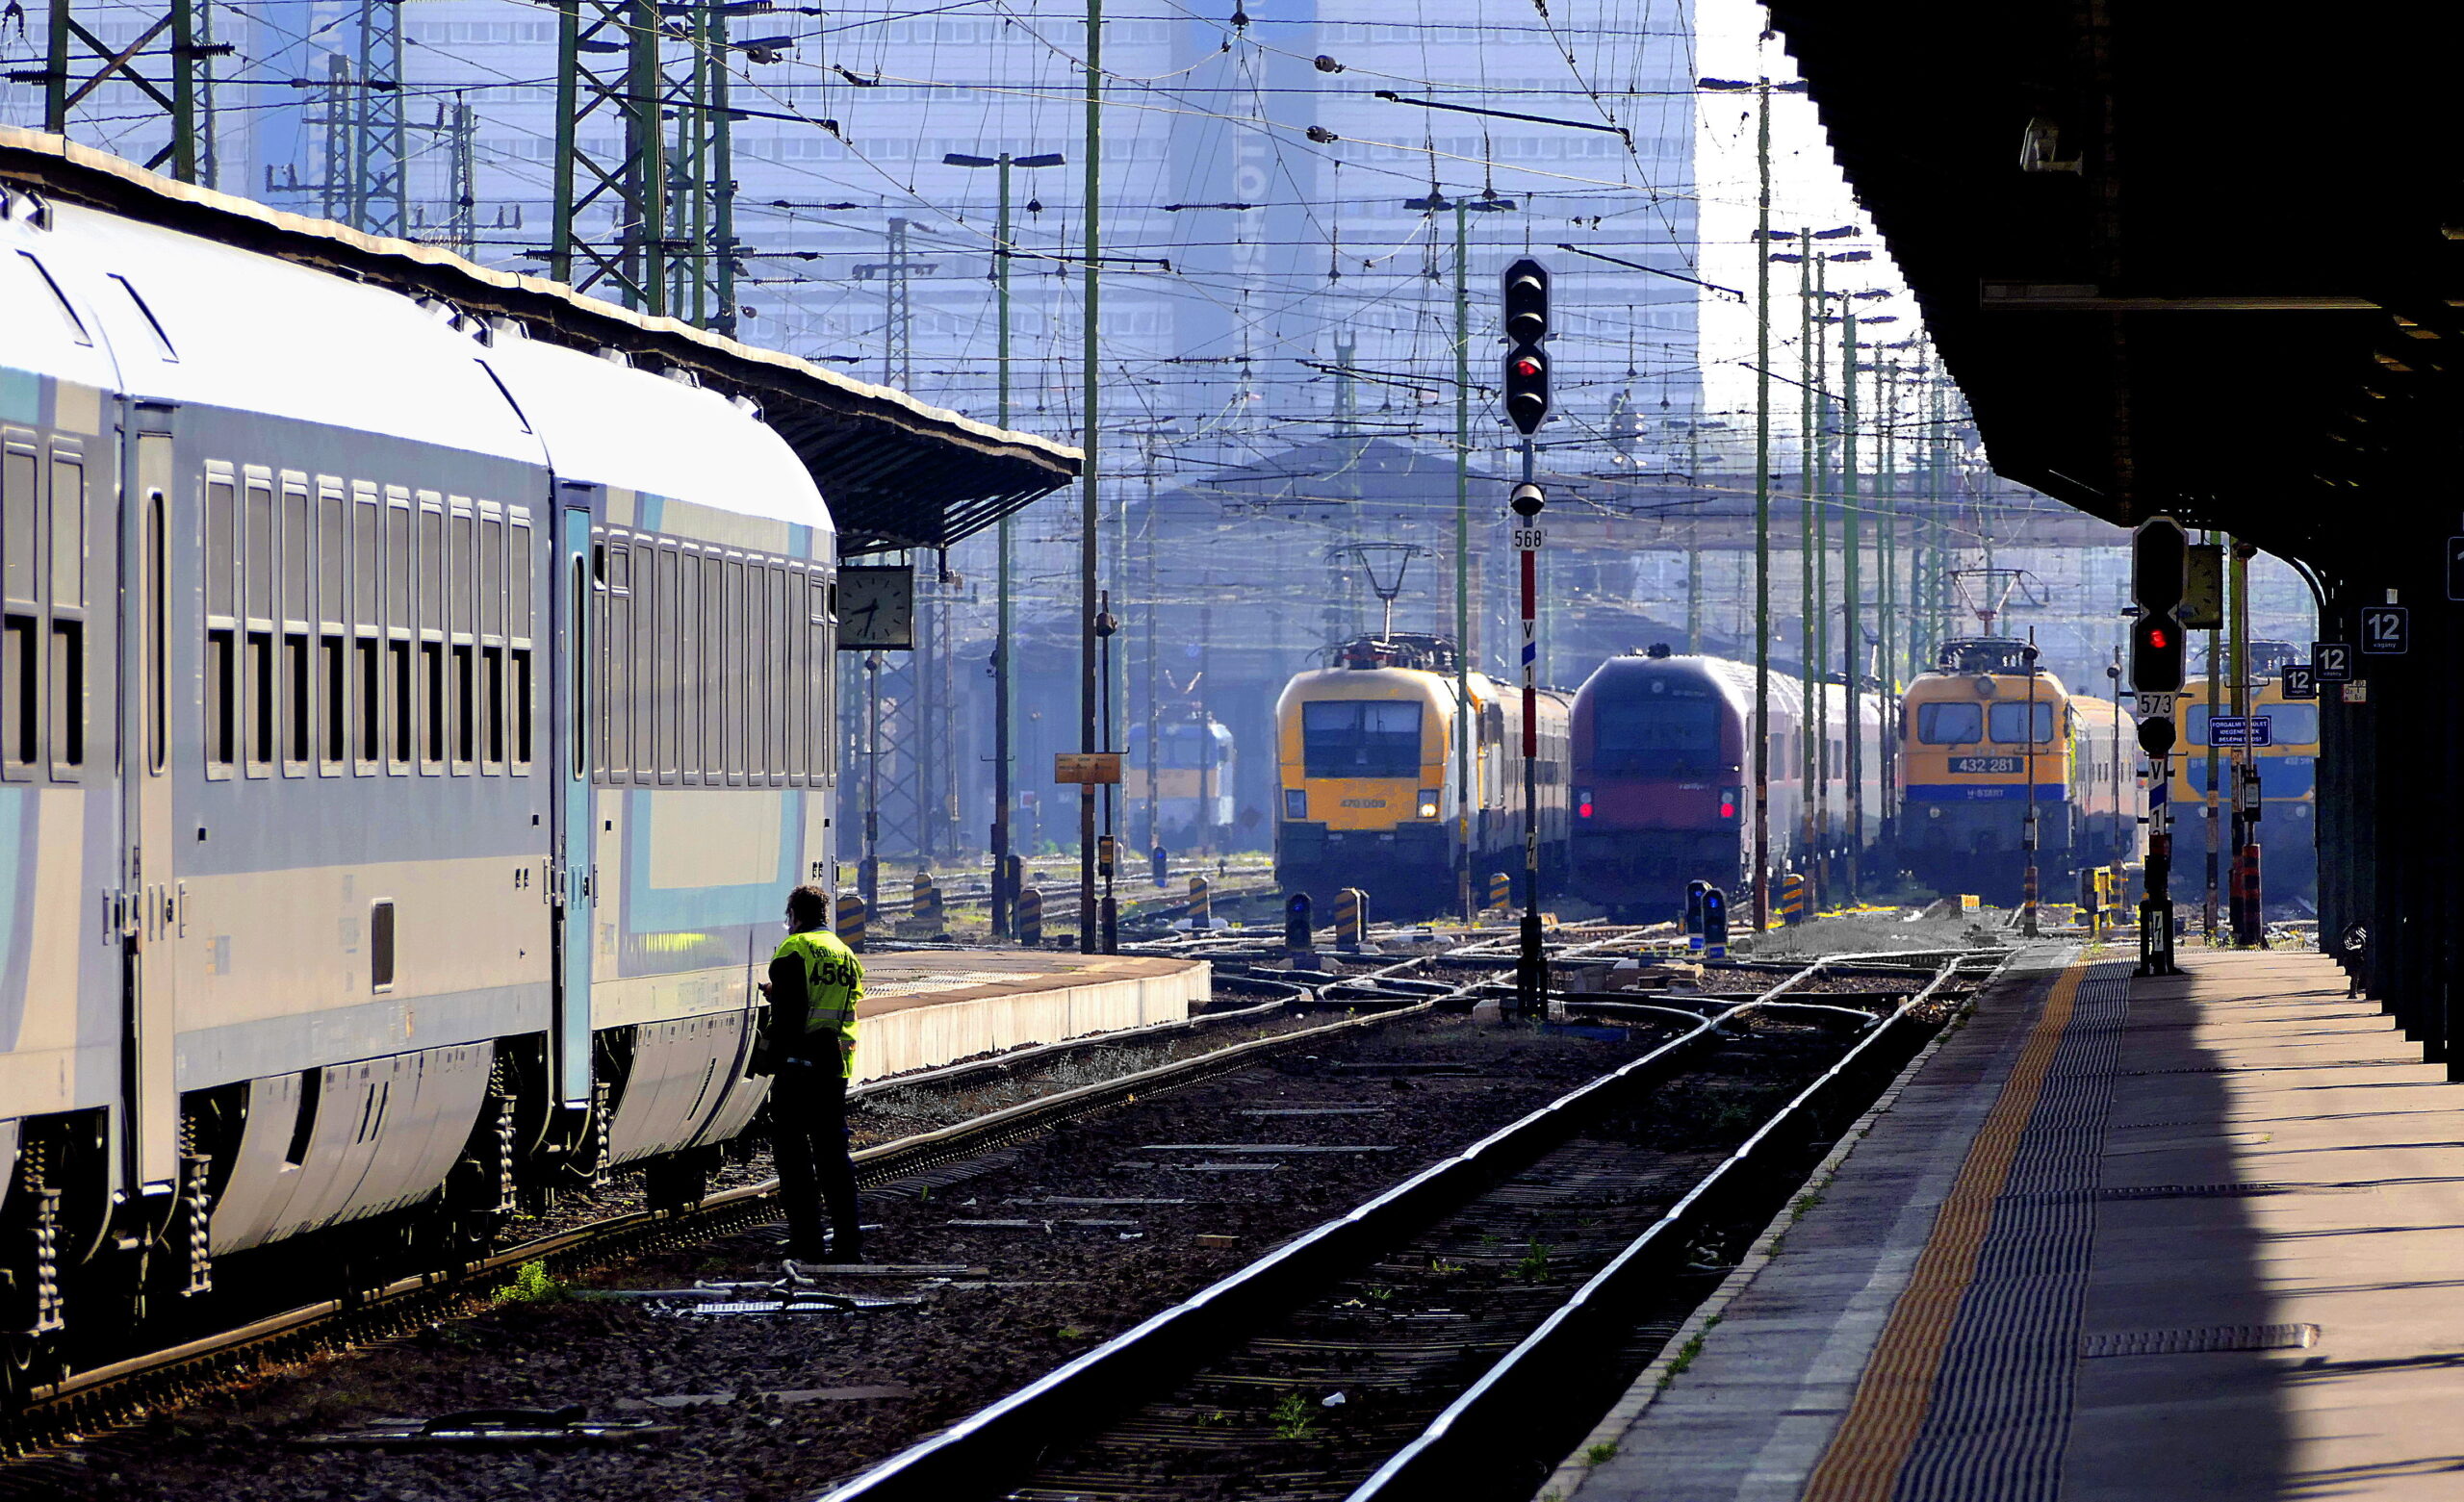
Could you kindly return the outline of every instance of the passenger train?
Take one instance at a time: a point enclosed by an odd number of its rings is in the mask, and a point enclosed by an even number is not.
[[[2135,722],[2112,701],[2068,692],[2052,673],[2033,667],[2029,645],[2016,639],[1963,638],[1942,643],[1934,669],[1918,675],[1905,692],[1901,715],[1899,845],[1901,864],[1921,882],[1944,894],[1970,893],[2007,903],[2019,899],[2024,878],[2024,820],[2032,805],[2037,817],[2037,862],[2041,895],[2069,891],[2065,873],[2128,859],[2138,849]]]
[[[1142,721],[1129,726],[1121,787],[1122,805],[1138,829],[1146,829],[1151,808],[1151,842],[1170,846],[1194,846],[1219,839],[1234,827],[1237,750],[1231,729],[1210,716],[1202,722],[1194,715],[1163,721],[1156,738],[1162,751],[1159,757],[1147,753],[1147,726]]]
[[[2270,744],[2251,752],[2260,776],[2261,815],[2258,832],[2263,898],[2267,903],[2315,902],[2317,875],[2315,799],[2321,715],[2316,700],[2286,700],[2280,675],[2258,677],[2250,686],[2249,713],[2269,720]],[[2208,791],[2208,682],[2204,675],[2187,679],[2177,703],[2181,741],[2172,759],[2172,799],[2177,861],[2199,859],[2206,835],[2199,826]],[[2220,849],[2229,839],[2229,811],[2220,831]],[[2220,788],[2230,793],[2230,772],[2219,777]],[[2221,697],[2227,714],[2231,704],[2229,686]],[[2231,753],[2225,751],[2219,759],[2229,769]]]
[[[714,1153],[755,1115],[765,1083],[745,1074],[757,974],[777,942],[783,892],[833,874],[833,520],[805,466],[747,402],[429,302],[185,232],[9,190],[0,224],[0,1275],[10,1386],[38,1381],[84,1334],[206,1292],[221,1260],[340,1227],[482,1245],[526,1189],[590,1183],[620,1163],[651,1164],[654,1202],[693,1200]]]
[[[1570,891],[1618,913],[1657,917],[1681,904],[1686,882],[1700,878],[1737,893],[1750,893],[1754,878],[1756,676],[1752,664],[1652,649],[1608,659],[1587,678],[1575,697],[1572,718],[1574,774]],[[1813,796],[1809,798],[1808,707],[1797,676],[1774,673],[1770,681],[1767,837],[1771,875],[1807,870],[1819,858],[1872,847],[1883,827],[1885,790],[1882,769],[1886,703],[1879,695],[1864,695],[1859,718],[1861,828],[1852,837],[1848,776],[1846,695],[1835,684],[1823,697],[1822,757]]]
[[[1340,887],[1361,887],[1382,916],[1401,917],[1453,906],[1467,864],[1476,893],[1492,873],[1524,870],[1522,692],[1476,672],[1470,674],[1470,785],[1461,780],[1455,738],[1459,706],[1455,645],[1445,637],[1400,633],[1353,639],[1336,649],[1332,667],[1299,674],[1287,683],[1276,705],[1280,804],[1275,852],[1277,879],[1284,892],[1307,892],[1325,904]],[[1562,874],[1567,841],[1569,698],[1552,689],[1537,695],[1536,809],[1544,889],[1553,889]]]

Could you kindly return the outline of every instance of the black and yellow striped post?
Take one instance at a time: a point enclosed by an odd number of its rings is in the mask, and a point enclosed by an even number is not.
[[[1213,883],[1204,876],[1192,876],[1189,885],[1188,920],[1193,930],[1206,929],[1212,928],[1211,895]]]
[[[942,924],[943,910],[942,898],[936,879],[931,874],[918,870],[913,879],[911,919],[931,930],[937,930]]]
[[[1018,944],[1028,947],[1040,947],[1043,943],[1043,903],[1040,890],[1030,886],[1021,888],[1016,895],[1014,907],[1014,925]]]
[[[844,893],[837,900],[835,930],[838,938],[851,949],[860,952],[864,949],[868,908],[860,894]]]
[[[1512,884],[1510,876],[1503,872],[1495,872],[1490,875],[1488,889],[1488,908],[1502,913],[1510,913],[1512,904]]]
[[[1784,925],[1793,926],[1804,923],[1808,915],[1808,881],[1802,873],[1789,872],[1782,875],[1779,881],[1780,890],[1776,906],[1776,910]]]
[[[1364,890],[1347,886],[1339,891],[1336,898],[1335,920],[1338,950],[1348,953],[1358,952],[1362,946],[1369,921],[1369,900]]]

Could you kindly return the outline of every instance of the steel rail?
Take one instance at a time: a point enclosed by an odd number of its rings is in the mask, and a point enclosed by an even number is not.
[[[31,1390],[23,1407],[0,1417],[0,1455],[22,1451],[44,1440],[109,1423],[111,1389],[123,1387],[186,1388],[213,1379],[222,1368],[283,1359],[281,1352],[356,1337],[359,1325],[381,1331],[487,1298],[494,1281],[532,1261],[570,1265],[637,1252],[660,1241],[721,1234],[751,1218],[779,1188],[775,1178],[709,1194],[689,1208],[631,1210],[521,1243],[465,1262],[399,1278],[377,1287],[280,1311],[237,1327],[73,1373]],[[903,1137],[854,1153],[860,1183],[875,1185],[948,1161],[977,1155],[1145,1094],[1201,1082],[1280,1049],[1431,1011],[1438,998],[1259,1038],[1026,1102],[946,1127]],[[948,1084],[1052,1056],[1259,1015],[1282,1003],[1070,1040],[860,1086],[856,1098],[909,1086]],[[1411,957],[1371,973],[1378,977],[1442,960],[1442,954]],[[337,1336],[323,1326],[351,1326]]]
[[[1547,1432],[1565,1410],[1568,1373],[1600,1369],[1596,1359],[1630,1330],[1630,1309],[1682,1249],[1685,1235],[1708,1222],[1739,1190],[1739,1184],[1881,1053],[1884,1040],[1960,972],[1965,958],[1946,957],[1926,986],[1870,1028],[1830,1069],[1795,1095],[1559,1307],[1443,1410],[1415,1439],[1392,1456],[1346,1498],[1348,1502],[1383,1502],[1476,1492],[1483,1484],[1505,1484],[1525,1458],[1498,1440],[1500,1436]]]
[[[1316,1286],[1450,1206],[1473,1199],[1576,1131],[1590,1107],[1673,1065],[1720,1035],[1721,1026],[1823,971],[1827,960],[1816,959],[1758,997],[1695,1020],[1695,1025],[1638,1057],[1510,1123],[1030,1384],[825,1493],[821,1502],[949,1502],[1009,1486],[1060,1438],[1085,1432],[1090,1414],[1108,1413],[1180,1377],[1206,1351],[1289,1308],[1296,1293]],[[1444,1486],[1422,1495],[1451,1494]],[[1615,941],[1606,934],[1587,949]],[[1869,1030],[1861,1049],[1882,1031]]]

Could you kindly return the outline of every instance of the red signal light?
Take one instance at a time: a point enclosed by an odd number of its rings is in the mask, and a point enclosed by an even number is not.
[[[2150,626],[2146,633],[2147,644],[2152,648],[2158,649],[2168,649],[2171,645],[2169,635],[2162,626]]]
[[[1587,801],[1578,805],[1578,817],[1588,819],[1594,816],[1594,805]]]
[[[1542,367],[1538,360],[1527,356],[1514,361],[1512,369],[1516,375],[1528,378],[1540,375]]]
[[[1736,808],[1733,802],[1723,801],[1720,806],[1720,817],[1724,819],[1734,818],[1736,814]]]

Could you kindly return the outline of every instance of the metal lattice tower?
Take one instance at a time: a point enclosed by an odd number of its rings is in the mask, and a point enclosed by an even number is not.
[[[74,0],[52,0],[48,8],[46,64],[42,69],[12,72],[9,81],[44,86],[44,130],[67,136],[73,113],[107,85],[125,84],[135,98],[113,103],[115,122],[124,130],[134,128],[129,114],[160,115],[168,139],[142,163],[148,169],[167,170],[179,181],[212,183],[213,77],[209,59],[231,54],[231,45],[214,43],[210,34],[211,6],[189,0],[169,0],[161,12],[135,16],[139,29],[126,44],[108,43],[77,17]],[[115,10],[115,21],[130,18],[128,11]]]
[[[728,126],[728,18],[772,11],[770,0],[658,4],[654,0],[558,0],[557,126],[548,267],[550,276],[644,312],[679,318],[726,333],[734,326],[732,153]],[[671,141],[662,116],[676,119]]]
[[[351,122],[346,201],[338,219],[369,233],[399,238],[408,233],[406,133],[402,106],[402,70],[401,0],[361,0],[357,88],[347,98]]]

